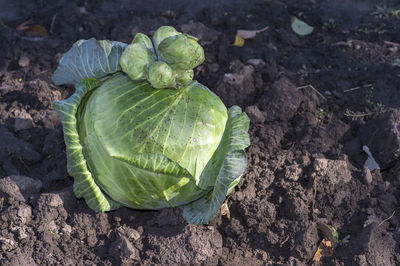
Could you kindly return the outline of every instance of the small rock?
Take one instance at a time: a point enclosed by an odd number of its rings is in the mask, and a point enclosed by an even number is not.
[[[0,250],[5,251],[9,251],[14,250],[17,245],[15,241],[11,239],[8,239],[4,237],[0,236]]]
[[[24,110],[22,110],[16,114],[14,125],[14,130],[17,131],[33,128],[33,121],[31,115]]]
[[[290,180],[296,182],[300,177],[302,173],[302,170],[300,166],[296,163],[294,164],[289,166],[285,168],[285,177]]]
[[[128,229],[130,230],[127,230],[128,239],[134,240],[135,241],[139,239],[140,237],[140,233],[134,229],[130,228]]]
[[[72,227],[70,225],[66,224],[65,224],[63,228],[60,230],[66,235],[70,235],[72,231]]]
[[[261,70],[262,67],[266,65],[265,61],[261,59],[249,59],[247,62],[247,64],[252,65],[257,71]]]
[[[23,54],[19,59],[18,63],[20,67],[26,67],[30,64],[30,60],[28,56],[25,54]]]
[[[24,239],[28,237],[28,233],[27,235],[25,228],[24,227],[20,227],[18,230],[18,236],[19,240],[20,240]]]
[[[79,14],[82,15],[87,15],[88,13],[85,7],[83,6],[81,7],[79,7]]]
[[[247,107],[245,111],[248,115],[250,119],[253,123],[260,124],[264,123],[265,120],[267,115],[265,112],[260,111],[258,107],[256,105],[252,105],[252,106]]]
[[[373,181],[371,172],[369,168],[368,167],[364,167],[363,170],[363,174],[364,180],[366,184],[370,184]]]
[[[58,230],[58,228],[54,221],[55,220],[51,221],[46,225],[46,229],[51,232],[57,232]]]
[[[30,206],[28,205],[22,204],[18,210],[17,214],[21,219],[22,223],[24,223],[25,224],[30,218],[32,214],[32,210]]]

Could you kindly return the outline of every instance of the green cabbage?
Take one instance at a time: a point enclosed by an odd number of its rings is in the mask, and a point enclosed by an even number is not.
[[[76,92],[70,97],[62,101],[55,102],[54,107],[58,112],[62,120],[67,153],[68,172],[74,179],[74,192],[77,197],[83,197],[91,208],[99,213],[125,206],[136,209],[156,209],[184,205],[184,217],[189,223],[204,224],[209,222],[217,213],[226,196],[239,181],[246,167],[247,160],[244,149],[250,145],[248,133],[249,119],[236,105],[228,110],[219,98],[206,87],[193,80],[193,64],[182,69],[170,64],[155,54],[146,55],[147,51],[151,52],[153,48],[149,38],[142,34],[138,34],[130,46],[117,42],[86,40],[79,41],[63,57],[53,77],[55,84],[75,84]],[[161,43],[180,34],[169,27],[162,27],[156,36]],[[179,48],[174,44],[173,48],[175,52],[182,49],[182,53],[189,57],[185,48]],[[140,49],[132,48],[132,45],[140,45]],[[133,68],[137,75],[129,73]],[[170,36],[162,36],[164,31]],[[197,49],[193,56],[198,56]],[[177,55],[178,61],[183,59]]]

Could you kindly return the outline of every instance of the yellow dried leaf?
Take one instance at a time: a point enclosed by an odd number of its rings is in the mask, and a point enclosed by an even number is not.
[[[32,35],[39,35],[43,37],[45,37],[47,36],[47,32],[46,28],[42,27],[44,26],[36,25],[32,25],[34,26],[31,26],[25,29],[26,32]]]
[[[244,39],[237,35],[236,34],[235,39],[233,45],[234,46],[242,47],[244,45],[245,41]]]
[[[29,20],[25,22],[20,24],[16,29],[19,31],[24,31],[29,34],[32,35],[39,35],[43,37],[46,37],[48,34],[46,28],[42,27],[44,26],[37,25],[33,25],[32,26],[33,22],[32,20]]]
[[[324,238],[319,245],[317,250],[314,255],[313,260],[317,262],[320,261],[322,257],[329,257],[333,255],[334,254],[334,250],[333,243],[329,240],[325,238]]]
[[[221,215],[226,216],[227,216],[228,220],[230,220],[230,211],[228,206],[228,202],[229,196],[221,206],[220,208],[221,214]]]

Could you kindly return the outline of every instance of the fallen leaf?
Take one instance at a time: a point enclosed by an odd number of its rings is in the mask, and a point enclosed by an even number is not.
[[[303,36],[311,34],[313,32],[314,28],[303,21],[294,16],[292,17],[291,26],[292,30],[297,34]]]
[[[234,41],[233,45],[236,46],[242,47],[244,44],[246,39],[253,39],[257,36],[256,35],[262,32],[267,30],[269,27],[267,26],[263,28],[258,30],[237,30],[235,37],[235,41]]]
[[[321,260],[321,258],[325,257],[329,257],[333,255],[334,254],[334,250],[333,243],[329,240],[325,238],[324,238],[319,245],[317,250],[314,255],[313,260],[317,262]]]
[[[42,27],[44,26],[36,25],[30,25],[33,23],[32,20],[29,20],[19,25],[16,29],[19,31],[24,31],[29,34],[32,35],[38,35],[44,37],[46,37],[48,34],[46,28]]]
[[[48,35],[47,32],[46,28],[42,27],[44,26],[36,25],[34,25],[30,27],[25,30],[28,34],[35,35],[39,35],[43,37],[46,37]]]
[[[244,45],[245,41],[244,39],[237,35],[236,34],[235,39],[233,45],[234,46],[242,47]]]
[[[267,26],[259,30],[237,30],[236,36],[238,36],[244,39],[252,39],[256,37],[256,35],[262,32],[267,30],[269,27]]]
[[[227,216],[228,220],[230,220],[230,211],[228,206],[228,202],[229,196],[221,206],[220,211],[221,211],[221,215],[226,216]]]

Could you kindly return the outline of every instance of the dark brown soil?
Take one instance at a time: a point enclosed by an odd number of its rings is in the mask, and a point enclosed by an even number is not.
[[[174,0],[162,1],[56,1],[0,0],[0,265],[303,265],[400,265],[400,67],[393,62],[400,57],[400,18],[398,1],[337,0],[271,1]],[[219,95],[227,105],[239,104],[251,118],[250,134],[252,144],[248,150],[248,169],[228,202],[231,219],[219,214],[209,226],[188,225],[183,219],[181,208],[152,211],[138,211],[125,208],[103,214],[96,214],[81,200],[77,200],[72,193],[73,180],[67,175],[65,149],[60,121],[52,106],[53,101],[67,98],[73,91],[73,87],[56,87],[50,79],[62,54],[78,39],[91,37],[127,42],[138,32],[150,34],[161,25],[170,25],[199,37],[206,51],[206,63],[196,69],[196,78]],[[316,226],[320,221],[338,229],[340,239],[350,234],[350,241],[336,247],[333,255],[316,264],[312,258],[322,237]],[[259,29],[266,26],[270,28],[240,48],[231,46],[237,29]],[[15,30],[17,26],[30,19],[46,28],[49,33],[47,37],[33,36]],[[316,28],[312,34],[304,37],[295,34],[290,27],[291,16],[297,16]],[[363,165],[368,157],[362,148],[367,145],[381,169],[371,171]]]

